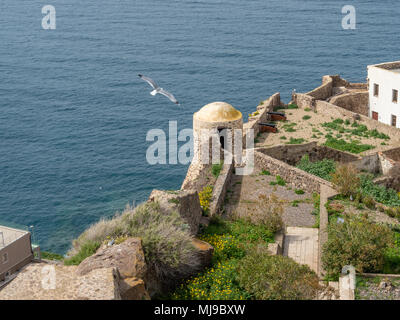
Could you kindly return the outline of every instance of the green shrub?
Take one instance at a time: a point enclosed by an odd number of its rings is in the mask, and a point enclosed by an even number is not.
[[[367,208],[371,209],[375,209],[376,205],[376,202],[375,201],[371,196],[367,195],[362,198],[362,202]]]
[[[309,115],[305,115],[301,118],[304,120],[308,120],[311,119],[311,116]]]
[[[297,165],[296,167],[302,170],[322,178],[329,181],[331,179],[331,175],[335,170],[336,165],[335,161],[328,159],[323,159],[322,161],[312,162],[309,160],[309,156],[307,154],[302,157],[300,161]]]
[[[339,223],[332,221],[329,226],[328,233],[328,241],[324,244],[322,260],[323,266],[329,275],[338,275],[341,271],[342,267],[346,265],[353,265],[358,272],[381,272],[384,264],[384,257],[386,249],[390,246],[393,241],[391,230],[387,227],[383,225],[379,225],[364,218],[351,214],[345,218],[345,223]]]
[[[361,186],[361,192],[364,197],[368,196],[372,197],[375,201],[391,207],[400,206],[400,199],[397,193],[394,189],[388,188],[382,185],[378,185],[373,182],[373,175],[369,174],[364,174],[360,176]]]
[[[292,207],[298,207],[300,202],[299,200],[293,200],[291,203]]]
[[[276,181],[278,185],[283,186],[287,185],[286,184],[285,180],[279,175],[276,176]]]
[[[262,170],[260,174],[261,175],[271,175],[270,171],[266,170]]]
[[[295,193],[299,195],[301,195],[305,193],[302,189],[295,189]]]
[[[390,274],[399,274],[400,272],[400,234],[396,231],[394,234],[394,243],[393,247],[388,248],[385,252],[383,273]]]
[[[336,170],[332,175],[331,180],[337,191],[339,191],[342,195],[347,196],[355,196],[359,191],[360,185],[360,179],[358,175],[359,173],[355,167],[351,165],[339,165]]]
[[[244,289],[252,295],[252,298],[259,300],[309,300],[315,298],[319,287],[319,282],[318,277],[307,265],[300,265],[288,257],[280,256],[271,256],[267,253],[254,251],[239,262],[238,271],[238,282]]]
[[[212,167],[212,173],[214,177],[218,178],[219,175],[221,171],[223,166],[223,162],[222,161],[218,164],[213,164]]]
[[[184,276],[198,267],[199,263],[199,259],[197,251],[193,245],[189,227],[177,212],[166,213],[161,211],[159,204],[156,202],[146,202],[135,208],[127,207],[123,213],[109,220],[104,219],[89,228],[77,239],[73,243],[74,248],[72,252],[78,253],[71,258],[74,263],[82,261],[82,258],[93,254],[100,244],[111,239],[116,239],[120,237],[137,237],[141,238],[147,264],[157,277],[164,279],[172,278],[176,276]]]

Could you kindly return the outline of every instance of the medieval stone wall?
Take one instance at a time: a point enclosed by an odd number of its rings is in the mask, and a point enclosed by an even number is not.
[[[213,189],[213,194],[212,199],[210,205],[210,216],[212,216],[219,213],[224,203],[225,198],[227,190],[230,184],[234,169],[234,164],[233,163],[229,164],[225,164],[218,177]]]
[[[279,160],[273,158],[261,152],[256,150],[254,153],[255,166],[262,170],[268,170],[271,174],[276,175],[280,175],[284,180],[295,188],[303,190],[309,192],[320,192],[320,184],[325,185],[331,187],[331,183],[323,179],[308,173]]]
[[[279,145],[274,147],[268,148],[261,148],[256,150],[284,162],[290,165],[294,166],[300,161],[303,156],[307,154],[309,157],[311,162],[320,161],[324,159],[331,159],[338,162],[345,163],[351,162],[361,159],[357,156],[346,152],[344,152],[337,150],[324,146],[318,146],[316,142],[306,143],[308,144],[294,145]]]
[[[369,94],[367,90],[362,92],[352,92],[336,96],[332,98],[329,102],[335,105],[353,112],[358,113],[365,116],[369,116]]]

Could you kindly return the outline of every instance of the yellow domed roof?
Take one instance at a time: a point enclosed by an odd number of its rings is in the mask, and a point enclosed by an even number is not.
[[[214,102],[206,105],[193,115],[197,120],[212,122],[216,122],[233,121],[238,120],[242,118],[242,113],[234,108],[233,106],[227,103],[223,102]]]

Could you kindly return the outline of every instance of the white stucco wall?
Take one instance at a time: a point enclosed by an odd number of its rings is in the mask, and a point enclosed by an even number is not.
[[[391,125],[391,116],[393,115],[397,116],[396,127],[400,128],[400,73],[375,66],[368,66],[369,90],[369,116],[372,117],[372,112],[374,111],[378,113],[378,121]],[[397,103],[392,102],[392,89],[398,90],[399,94]],[[379,97],[374,96],[374,84],[379,84]]]

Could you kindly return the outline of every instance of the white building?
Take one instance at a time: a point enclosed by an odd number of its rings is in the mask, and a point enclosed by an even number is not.
[[[400,61],[392,62],[368,66],[369,101],[369,116],[374,119],[389,125],[395,126],[400,128],[400,103],[399,99],[400,83]]]

